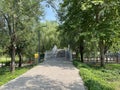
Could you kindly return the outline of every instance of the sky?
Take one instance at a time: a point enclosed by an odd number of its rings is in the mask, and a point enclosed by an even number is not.
[[[53,8],[49,6],[49,7],[46,6],[46,2],[42,2],[43,7],[44,5],[45,12],[44,13],[45,15],[42,21],[43,21],[43,22],[47,20],[50,21],[56,21],[57,19],[56,14]],[[57,6],[59,3],[58,2],[55,2],[53,3]],[[61,0],[59,0],[59,1],[60,1]],[[57,7],[56,6],[56,8],[57,8]]]
[[[55,21],[56,19],[55,13],[52,8],[45,7],[45,20],[51,21]]]

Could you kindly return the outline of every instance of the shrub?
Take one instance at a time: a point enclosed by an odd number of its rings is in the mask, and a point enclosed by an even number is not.
[[[96,69],[94,66],[94,68],[89,66],[86,64],[82,63],[78,61],[73,61],[73,64],[80,70],[80,74],[85,84],[88,88],[88,90],[115,90],[115,88],[114,84],[113,84],[107,80],[109,79],[107,78],[115,80],[116,78],[114,75],[113,78],[111,78],[113,74],[112,74],[110,70],[105,69],[101,68],[97,69],[99,68]]]

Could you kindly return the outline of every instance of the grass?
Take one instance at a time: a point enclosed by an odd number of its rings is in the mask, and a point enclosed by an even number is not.
[[[120,64],[107,64],[104,68],[98,67],[89,66],[89,65],[82,63],[78,61],[74,60],[73,63],[80,71],[80,74],[85,84],[88,88],[88,90],[120,90]]]
[[[9,57],[1,56],[0,59],[0,63],[10,62],[11,60],[11,58]],[[15,57],[17,63],[19,61],[18,57]]]
[[[7,57],[8,58],[4,57],[0,57],[0,63],[2,63],[9,62],[11,59]]]
[[[1,65],[6,64],[4,65],[9,66],[10,62],[11,62],[11,58],[10,57],[2,56],[0,58],[0,64],[3,64]],[[24,57],[23,56],[23,61],[21,62],[26,63],[30,60],[28,60]],[[15,63],[18,64],[19,60],[19,59],[16,55],[15,59]]]
[[[9,67],[1,67],[0,70],[0,86],[4,84],[13,79],[14,79],[24,73],[28,70],[34,66],[32,65],[28,65],[30,66],[26,66],[21,68],[16,68],[16,71],[14,73],[10,73],[9,71]]]

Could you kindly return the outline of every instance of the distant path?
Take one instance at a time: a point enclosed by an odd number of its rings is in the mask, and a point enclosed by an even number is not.
[[[83,83],[79,75],[79,71],[72,65],[72,62],[65,60],[63,59],[65,58],[56,58],[58,59],[53,58],[45,61],[41,64],[37,66],[35,66],[35,67],[24,74],[16,79],[11,81],[5,85],[0,88],[0,90],[85,90],[84,87]]]

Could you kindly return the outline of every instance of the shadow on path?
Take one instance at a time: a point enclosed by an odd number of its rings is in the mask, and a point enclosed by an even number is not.
[[[13,82],[9,83],[2,88],[0,90],[83,90],[83,88],[80,89],[80,83],[78,82],[74,82],[74,83],[69,85],[65,85],[61,82],[54,80],[52,80],[43,76],[39,75],[38,75],[34,77],[21,77],[17,79],[12,81]],[[82,88],[82,85],[81,86]]]
[[[52,67],[59,67],[63,69],[69,69],[73,70],[76,69],[73,65],[71,61],[67,60],[64,58],[50,58],[49,60],[45,60],[42,64],[39,65],[43,65],[47,67],[51,66]]]
[[[16,79],[13,80],[6,84],[1,87],[0,86],[0,90],[85,90],[82,80],[79,75],[79,71],[71,64],[73,63],[67,60],[64,59],[66,58],[52,58],[48,60],[46,60],[42,63],[35,67],[30,70]]]

